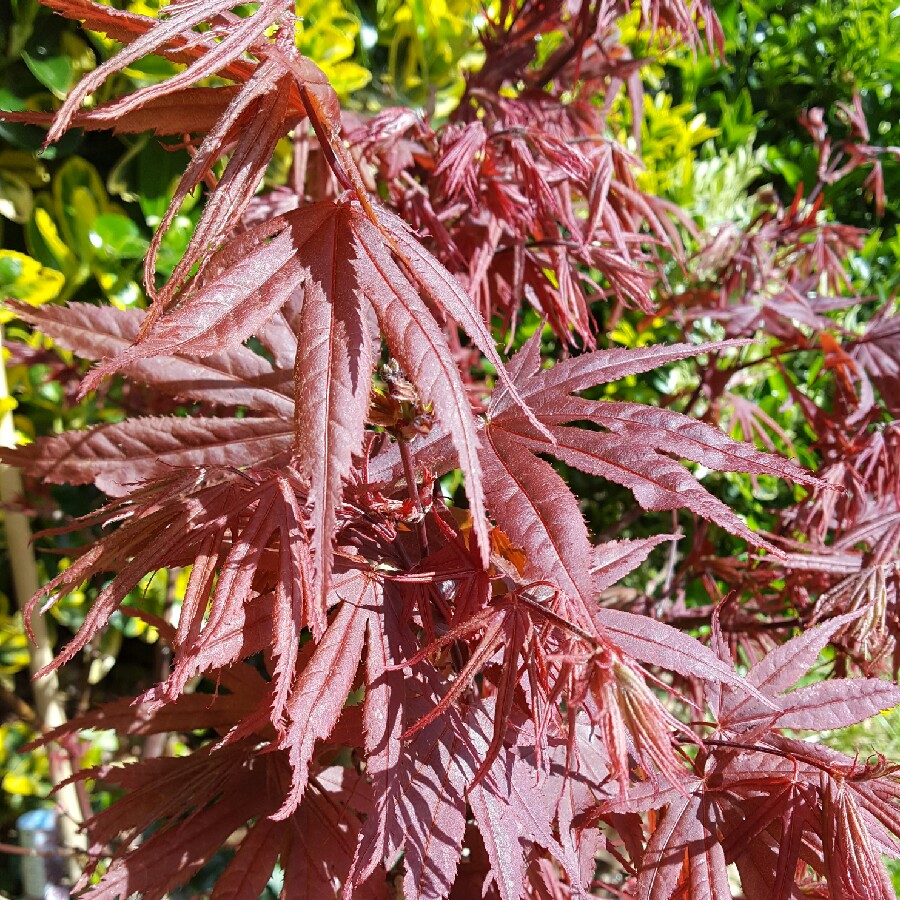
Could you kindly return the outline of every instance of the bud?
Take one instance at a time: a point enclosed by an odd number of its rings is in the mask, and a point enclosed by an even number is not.
[[[586,670],[573,695],[573,701],[583,706],[592,720],[600,727],[610,760],[611,773],[619,782],[620,794],[624,795],[629,781],[628,753],[630,745],[637,760],[646,773],[651,776],[656,769],[676,787],[680,782],[681,768],[672,749],[671,729],[681,727],[671,714],[665,709],[646,683],[644,676],[636,665],[625,660],[617,650],[605,647],[595,651],[587,661]],[[592,702],[587,702],[589,693]]]

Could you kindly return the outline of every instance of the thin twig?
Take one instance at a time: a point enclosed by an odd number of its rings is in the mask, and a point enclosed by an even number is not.
[[[31,728],[36,730],[40,728],[40,720],[36,711],[24,700],[0,683],[0,703],[7,707],[23,722]]]
[[[0,854],[35,857],[72,857],[75,852],[69,848],[63,847],[58,847],[50,849],[43,849],[18,846],[0,842]]]

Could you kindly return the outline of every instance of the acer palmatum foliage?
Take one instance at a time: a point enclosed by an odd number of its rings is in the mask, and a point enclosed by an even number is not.
[[[882,423],[897,401],[896,322],[886,309],[860,338],[843,335],[825,313],[851,301],[817,296],[816,289],[842,290],[843,259],[860,235],[821,220],[816,193],[762,213],[744,233],[718,235],[700,257],[718,292],[697,283],[665,300],[676,320],[721,319],[734,340],[598,351],[591,302],[651,309],[665,254],[680,254],[690,221],[637,186],[628,152],[608,136],[605,117],[620,87],[638,92],[637,62],[617,40],[618,3],[503,3],[487,18],[483,61],[450,121],[439,126],[406,109],[345,121],[325,76],[293,47],[293,3],[265,1],[238,16],[229,0],[169,4],[156,20],[78,0],[45,0],[51,8],[123,43],[123,50],[83,80],[52,120],[48,141],[74,126],[145,132],[192,144],[192,158],[146,258],[147,315],[86,304],[13,309],[58,345],[96,363],[81,392],[116,374],[178,402],[187,415],[138,417],[45,439],[5,456],[45,483],[96,484],[110,502],[78,525],[104,526],[101,536],[31,601],[46,605],[98,575],[108,581],[54,667],[73,659],[120,609],[149,620],[174,651],[170,674],[139,697],[105,705],[42,740],[97,726],[132,735],[203,730],[207,737],[187,757],[143,759],[82,773],[124,792],[86,824],[91,848],[79,889],[86,898],[163,897],[227,845],[232,854],[212,896],[256,899],[279,863],[286,897],[577,897],[596,891],[649,900],[685,898],[893,897],[880,856],[900,856],[899,784],[884,758],[851,758],[784,733],[841,729],[900,702],[900,688],[875,676],[894,645],[898,534],[897,428]],[[838,389],[828,412],[795,391],[827,463],[821,476],[727,436],[711,420],[729,414],[748,438],[779,426],[728,387],[753,360],[733,361],[760,327],[781,341],[772,360],[821,345]],[[576,498],[547,457],[625,487],[644,510],[686,510],[767,552],[722,560],[712,558],[703,525],[669,566],[666,592],[654,602],[609,590],[675,534],[593,543]],[[809,498],[782,513],[783,531],[759,536],[684,463],[807,485]],[[584,397],[597,386],[701,355],[700,385],[684,411]],[[538,333],[507,361],[498,354],[486,320],[515,324],[523,303],[538,309],[558,334],[589,351],[546,365]],[[641,8],[645,26],[715,50],[720,34],[711,7],[658,0]],[[147,574],[162,568],[190,570],[175,625],[121,604]],[[182,260],[165,283],[156,277],[156,251],[183,199],[202,183],[209,185],[203,215]],[[110,75],[152,52],[184,66],[175,76],[87,110],[81,105]],[[877,162],[856,109],[846,111],[854,132],[822,169],[823,184],[848,166]],[[291,187],[255,195],[278,141],[290,133],[298,146]],[[796,685],[829,643],[865,676]],[[468,507],[445,499],[439,479],[460,469]],[[699,576],[710,590],[707,607],[686,607],[683,586]],[[551,54],[538,55],[538,36],[561,35]],[[810,113],[815,140],[835,153]],[[708,624],[707,644],[686,632]],[[229,85],[196,86],[215,73]],[[200,675],[215,693],[194,693]]]

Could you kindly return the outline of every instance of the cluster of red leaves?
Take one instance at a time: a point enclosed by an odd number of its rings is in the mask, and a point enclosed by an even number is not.
[[[627,82],[634,102],[640,104],[640,64],[618,40],[618,21],[625,8],[614,2],[580,3],[568,11],[564,4],[504,3],[482,33],[486,64],[468,79],[465,93],[451,120],[437,131],[409,109],[388,109],[350,130],[349,138],[386,190],[392,207],[410,224],[428,234],[433,252],[466,287],[473,302],[488,321],[497,313],[513,325],[523,300],[545,315],[557,333],[593,345],[595,332],[588,305],[599,298],[650,308],[659,248],[682,249],[673,217],[690,229],[690,223],[675,206],[639,190],[633,174],[639,161],[618,142],[607,137],[606,114],[621,85]],[[699,3],[695,9],[659,3],[643,10],[648,25],[668,27],[693,46],[701,38],[691,16],[700,15],[711,48],[722,40],[718,22],[709,7]],[[561,32],[564,40],[545,60],[537,62],[540,36]],[[515,86],[514,97],[501,91]]]
[[[719,288],[712,292],[704,283],[669,301],[669,309],[688,322],[707,315],[723,321],[728,335],[749,336],[760,330],[775,339],[770,355],[750,365],[776,365],[791,392],[791,400],[815,439],[813,445],[822,461],[817,475],[829,485],[782,512],[777,530],[768,537],[785,551],[783,556],[745,564],[715,563],[713,569],[741,596],[754,598],[751,606],[744,605],[739,617],[747,628],[750,609],[769,618],[789,610],[792,618],[782,624],[813,624],[843,613],[858,611],[861,615],[834,636],[840,672],[851,666],[869,675],[897,674],[900,658],[895,651],[900,628],[897,594],[900,505],[899,431],[894,418],[900,410],[900,321],[890,303],[877,308],[860,334],[843,329],[827,314],[867,299],[854,296],[844,265],[848,250],[860,247],[865,236],[860,230],[832,222],[824,216],[822,188],[857,168],[871,166],[870,179],[876,184],[880,156],[898,150],[871,146],[858,96],[852,105],[840,107],[849,132],[847,138],[835,142],[825,129],[822,110],[811,109],[802,117],[820,153],[819,182],[807,197],[799,191],[789,209],[775,202],[761,212],[743,233],[733,230],[716,235],[702,255],[706,277]],[[773,437],[788,438],[759,408],[728,391],[729,382],[739,382],[744,363],[713,373],[702,390],[714,402],[709,415],[729,416],[747,438],[753,434],[774,449]],[[787,365],[794,353],[819,354],[823,378],[830,382],[828,409],[816,404],[793,382]],[[769,631],[756,644],[756,653],[771,649],[776,638]]]
[[[658,407],[586,399],[584,391],[673,361],[725,352],[747,340],[591,351],[544,367],[537,335],[507,362],[498,355],[484,317],[514,318],[524,300],[593,348],[589,303],[602,298],[649,308],[659,251],[680,251],[676,211],[637,190],[627,152],[603,135],[605,109],[639,65],[615,39],[619,3],[504,2],[484,31],[485,66],[471,77],[456,115],[439,130],[405,109],[345,124],[327,79],[293,47],[293,3],[266,0],[239,17],[231,0],[171,3],[156,20],[78,0],[47,0],[49,6],[126,45],[77,88],[52,121],[48,141],[74,125],[188,138],[196,149],[146,259],[147,316],[82,304],[15,311],[62,347],[96,363],[81,391],[116,373],[179,404],[189,415],[150,415],[45,439],[5,457],[48,483],[97,484],[111,501],[78,526],[104,525],[104,533],[32,600],[50,602],[96,576],[111,576],[54,668],[78,655],[146,575],[164,567],[190,571],[174,626],[139,611],[173,648],[171,673],[138,698],[111,703],[61,730],[103,726],[133,735],[204,730],[207,739],[184,758],[147,759],[82,774],[124,790],[122,798],[87,822],[91,851],[80,889],[89,898],[162,897],[227,845],[234,850],[213,897],[257,898],[279,862],[287,896],[556,898],[583,896],[600,886],[599,854],[620,865],[617,891],[649,900],[732,896],[726,866],[735,862],[748,900],[830,891],[832,898],[893,897],[879,854],[900,855],[897,782],[886,762],[861,763],[782,733],[844,727],[900,702],[900,688],[873,677],[834,679],[788,692],[832,639],[853,653],[871,652],[890,579],[825,592],[803,615],[823,623],[783,642],[745,641],[750,670],[739,675],[721,624],[732,611],[709,608],[710,645],[676,629],[677,603],[651,616],[598,604],[598,598],[671,536],[592,544],[576,498],[545,456],[626,487],[645,510],[687,510],[772,553],[779,571],[820,575],[814,552],[755,534],[683,464],[785,478],[815,490],[810,501],[785,515],[785,529],[849,527],[818,555],[861,582],[896,556],[898,530],[861,499],[858,481],[885,503],[898,500],[894,430],[867,427],[882,413],[873,396],[897,383],[894,319],[880,318],[861,339],[827,347],[847,404],[856,381],[864,388],[851,416],[855,454],[823,426],[824,478],[732,438],[700,419]],[[800,285],[837,272],[856,235],[819,223],[816,206],[799,202],[758,219],[729,252],[706,252],[724,287],[714,310],[738,339],[760,325],[794,346],[826,318]],[[214,181],[194,237],[168,282],[159,285],[153,264],[160,239],[189,191]],[[109,75],[151,52],[183,65],[175,77],[83,112],[80,105]],[[645,25],[716,45],[719,27],[709,6],[657,0],[644,6]],[[294,187],[254,197],[278,139],[296,133]],[[459,468],[469,508],[449,506],[436,479]],[[716,364],[700,367],[714,398],[728,386]],[[469,370],[476,356],[497,372],[493,390]],[[796,295],[795,308],[768,298],[774,280]],[[538,59],[538,36],[563,36],[550,57]],[[701,533],[683,568],[707,565]],[[756,577],[757,564],[724,568],[736,580]],[[373,375],[385,351],[392,357],[373,396]],[[214,73],[230,86],[194,87]],[[807,405],[812,424],[834,415]]]

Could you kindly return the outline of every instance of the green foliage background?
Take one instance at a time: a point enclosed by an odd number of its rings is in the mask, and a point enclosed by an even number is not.
[[[750,221],[757,191],[770,186],[788,202],[800,185],[816,183],[814,146],[796,118],[801,108],[847,102],[859,90],[875,144],[900,146],[900,10],[893,0],[804,0],[797,2],[730,0],[718,5],[726,36],[724,66],[675,46],[645,70],[641,131],[642,187],[680,204],[707,229]],[[34,304],[80,300],[141,307],[140,260],[187,159],[184,150],[167,151],[152,139],[71,133],[39,158],[40,129],[0,123],[0,293]],[[472,0],[300,0],[299,47],[325,69],[348,108],[371,113],[389,105],[412,105],[441,118],[462,94],[464,70],[478,67],[480,5]],[[113,45],[103,37],[86,34],[31,0],[0,0],[0,109],[53,111],[81,76],[109,55]],[[81,364],[2,314],[8,338],[27,342],[29,353],[4,351],[11,391],[16,427],[22,439],[121,418],[139,399],[118,384],[74,406],[70,393]],[[48,803],[49,769],[44,753],[21,753],[31,729],[15,712],[14,697],[30,703],[27,644],[12,594],[7,553],[0,546],[0,842],[15,842],[13,820],[24,811]],[[832,210],[842,221],[872,230],[872,237],[849,268],[857,291],[889,301],[900,284],[900,162],[885,162],[887,203],[883,218],[877,220],[858,175],[829,191]],[[118,694],[131,693],[153,667],[155,632],[120,615],[113,630],[61,674],[70,712]],[[742,390],[785,430],[800,461],[814,464],[808,435],[783,402],[788,393],[781,372],[761,365]],[[762,491],[741,475],[720,476],[716,490],[758,527],[767,525],[766,505],[784,488],[763,482]],[[86,512],[97,499],[94,490],[65,488],[33,496],[39,523],[46,527]],[[842,749],[878,750],[900,759],[900,719],[892,715],[841,734]],[[592,527],[600,532],[625,510],[625,493],[574,480]],[[687,385],[690,369],[676,367],[608,388],[648,403]],[[159,267],[165,274],[180,257],[200,212],[189,198],[164,241]],[[104,86],[98,100],[165,77],[169,64],[155,57],[134,66]],[[52,630],[60,640],[76,629],[99,584],[53,609]],[[664,319],[642,330],[626,315],[610,334],[610,341],[627,346],[670,339]],[[42,579],[53,575],[85,535],[73,534],[38,552]],[[158,612],[178,590],[177,579],[160,574],[133,600]],[[630,107],[624,100],[614,108],[611,126],[633,143]],[[812,394],[823,389],[801,354],[791,374]],[[18,866],[0,861],[0,891],[15,896]],[[278,182],[290,165],[290,148],[281,146],[270,179]],[[108,735],[97,735],[88,752],[88,763],[110,749]],[[666,530],[672,523],[646,516],[634,533]],[[644,54],[635,32],[636,15],[623,23],[623,34]],[[152,14],[158,0],[133,0],[127,9]],[[205,873],[192,886],[190,896],[203,894]],[[539,323],[526,317],[521,337]]]

